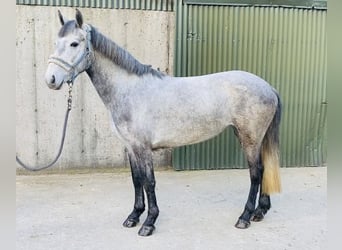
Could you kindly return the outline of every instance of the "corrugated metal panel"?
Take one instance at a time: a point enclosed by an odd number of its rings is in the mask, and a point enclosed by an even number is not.
[[[281,7],[290,7],[303,8],[326,9],[327,7],[327,0],[184,0],[184,3],[189,4],[212,5],[220,5],[243,6],[258,6],[267,7],[271,6],[276,7],[274,6]]]
[[[283,116],[281,128],[281,166],[316,166],[326,163],[326,134],[327,130],[326,121],[327,106],[326,101],[326,71],[327,65],[326,46],[326,11],[322,10],[270,7],[250,7],[183,5],[180,0],[177,9],[177,23],[175,67],[175,75],[180,76],[189,76],[236,69],[245,70],[256,74],[264,78],[280,92],[283,104]],[[209,141],[196,145],[188,146],[176,149],[173,154],[173,166],[177,169],[197,169],[238,168],[247,166],[239,144],[232,132],[228,129],[221,135]]]
[[[149,10],[162,11],[173,11],[174,7],[174,0],[16,0],[16,5],[31,5],[54,6],[58,6],[81,7],[100,8],[123,9]]]

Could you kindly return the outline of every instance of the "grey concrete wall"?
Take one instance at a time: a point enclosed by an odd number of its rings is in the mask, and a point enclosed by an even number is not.
[[[16,147],[17,155],[24,161],[30,164],[43,164],[49,161],[55,156],[60,140],[64,115],[66,109],[67,85],[58,91],[49,89],[44,82],[44,76],[48,58],[54,49],[54,44],[60,25],[57,16],[57,8],[53,7],[21,6],[16,5],[16,12]],[[71,112],[63,154],[57,164],[58,168],[87,167],[117,167],[128,166],[128,160],[123,146],[114,134],[111,129],[107,112],[86,74],[81,74],[75,82],[73,92],[73,108]],[[90,23],[118,44],[126,49],[140,61],[172,75],[175,27],[175,13],[168,12],[132,10],[86,9],[81,9],[86,23]],[[154,156],[156,166],[170,165],[171,151],[162,151]],[[75,14],[75,9],[58,7],[67,18],[73,18]]]

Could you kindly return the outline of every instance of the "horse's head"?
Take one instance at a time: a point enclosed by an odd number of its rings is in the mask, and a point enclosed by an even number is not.
[[[48,86],[53,89],[60,89],[63,83],[73,82],[78,75],[89,68],[91,64],[92,59],[91,34],[91,29],[89,25],[83,23],[82,13],[76,9],[76,19],[68,21],[63,17],[59,10],[58,12],[59,18],[62,25],[57,38],[55,51],[49,58],[47,70],[45,75],[45,79]]]

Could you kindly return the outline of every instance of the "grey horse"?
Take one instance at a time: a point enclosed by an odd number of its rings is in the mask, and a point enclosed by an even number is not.
[[[230,71],[194,77],[172,77],[154,69],[150,66],[142,64],[129,53],[101,33],[91,25],[84,23],[81,12],[76,10],[76,20],[66,20],[58,10],[58,14],[62,26],[58,34],[55,52],[51,55],[45,77],[48,87],[58,90],[66,82],[72,83],[80,73],[86,72],[110,114],[114,131],[127,148],[135,192],[135,200],[133,210],[123,224],[126,228],[138,225],[140,215],[145,211],[145,193],[148,201],[148,216],[139,231],[139,235],[144,236],[151,235],[155,229],[154,225],[159,214],[155,192],[155,181],[152,157],[153,150],[164,148],[170,148],[197,143],[216,136],[229,126],[232,126],[241,144],[249,165],[251,184],[247,202],[243,212],[235,225],[238,228],[248,228],[251,220],[260,221],[271,207],[270,194],[280,192],[279,159],[279,128],[281,112],[281,104],[278,92],[264,80],[253,74],[242,71]],[[258,207],[255,202],[259,191]]]

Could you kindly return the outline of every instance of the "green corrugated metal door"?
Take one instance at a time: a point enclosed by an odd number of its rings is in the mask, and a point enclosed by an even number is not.
[[[279,91],[283,104],[283,116],[281,128],[281,166],[319,166],[326,163],[326,32],[325,26],[326,14],[325,7],[318,9],[311,6],[297,8],[276,6],[235,6],[218,4],[212,5],[203,3],[197,4],[193,1],[189,4],[178,1],[177,10],[177,30],[175,62],[175,75],[180,76],[191,76],[236,69],[249,71],[264,78]],[[174,150],[173,157],[173,165],[176,170],[189,169],[204,169],[241,168],[247,166],[239,144],[230,128],[220,135],[206,142],[194,145],[182,147]]]

